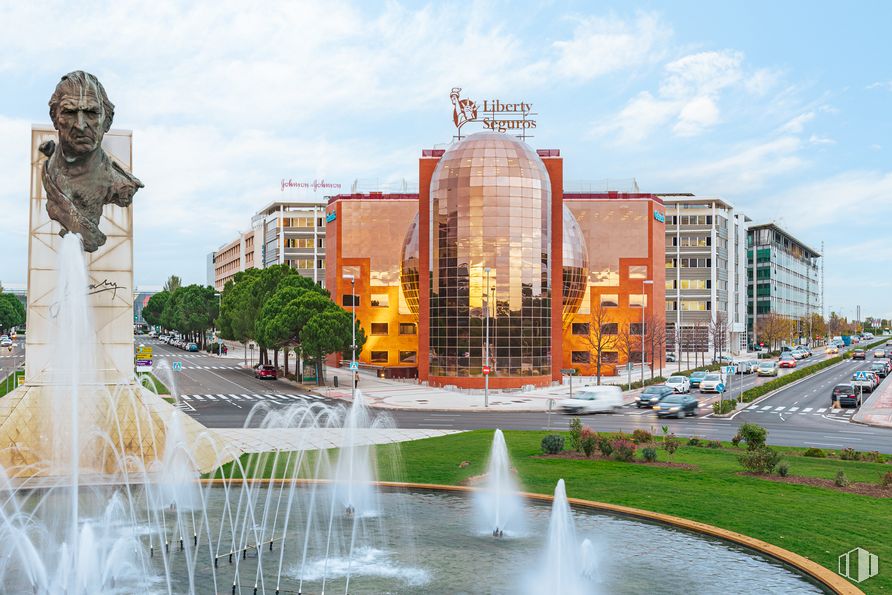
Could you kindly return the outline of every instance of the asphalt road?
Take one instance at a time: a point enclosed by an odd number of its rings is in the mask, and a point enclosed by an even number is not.
[[[694,418],[678,419],[659,419],[649,410],[626,406],[619,413],[593,415],[584,418],[584,423],[599,431],[632,431],[638,427],[659,433],[664,424],[679,436],[729,440],[744,422],[756,422],[768,429],[770,444],[830,448],[854,447],[858,450],[892,453],[892,429],[878,428],[850,423],[852,410],[834,411],[829,408],[830,392],[834,385],[849,378],[853,370],[869,367],[868,362],[845,362],[827,369],[785,388],[772,396],[736,413],[733,418],[717,418],[709,414]],[[181,398],[181,408],[208,427],[234,427],[257,426],[260,418],[249,419],[249,412],[259,404],[275,409],[297,402],[312,402],[342,406],[344,401],[327,399],[298,390],[287,382],[255,379],[250,371],[241,367],[241,360],[189,353],[154,341],[147,341],[154,346],[156,374]],[[416,410],[386,411],[398,427],[442,429],[488,429],[495,428],[524,430],[567,429],[570,417],[557,413],[493,412],[439,412]],[[735,394],[768,380],[751,375],[737,375],[732,381],[731,392]],[[800,362],[797,369],[825,358],[822,354]],[[173,361],[182,362],[183,370],[175,373],[169,370]]]

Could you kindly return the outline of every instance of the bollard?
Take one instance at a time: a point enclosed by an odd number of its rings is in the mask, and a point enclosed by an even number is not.
[[[214,567],[217,568],[218,566],[218,562],[219,558],[217,557],[215,557],[214,560]]]
[[[232,562],[232,558],[233,554],[234,553],[230,552],[229,557],[229,561],[230,565]]]
[[[334,376],[333,379],[333,385],[336,389],[339,385],[339,380],[338,376]]]
[[[168,554],[169,552],[169,542],[166,542],[165,545],[165,550]]]
[[[154,547],[152,546],[150,546],[150,557],[153,557],[154,555]]]
[[[182,536],[179,541],[180,550],[182,551],[184,548],[184,542]]]
[[[193,546],[197,546],[197,534],[193,534]]]

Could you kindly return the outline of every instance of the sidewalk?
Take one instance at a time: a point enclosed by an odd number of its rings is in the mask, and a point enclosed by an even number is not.
[[[877,389],[862,405],[852,418],[853,422],[882,427],[892,428],[892,383],[887,381],[880,384]]]
[[[255,453],[277,451],[299,451],[338,448],[344,444],[344,430],[339,428],[287,428],[265,429],[250,428],[252,429],[216,429],[212,431],[224,438],[228,444],[235,447],[244,453]],[[376,429],[358,429],[354,438],[354,445],[374,445],[395,443],[442,436],[461,432],[457,430],[423,429]]]

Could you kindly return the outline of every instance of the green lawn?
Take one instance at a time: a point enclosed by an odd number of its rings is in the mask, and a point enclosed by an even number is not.
[[[822,488],[782,483],[741,475],[737,455],[744,451],[725,443],[721,449],[682,446],[670,460],[695,465],[696,469],[670,468],[610,461],[549,459],[538,458],[543,432],[505,431],[511,456],[525,491],[551,494],[559,477],[565,479],[569,496],[630,506],[680,516],[746,534],[806,556],[835,571],[838,555],[860,545],[882,559],[879,575],[859,585],[866,593],[887,593],[892,591],[892,499],[873,498]],[[457,484],[484,471],[493,431],[482,430],[404,443],[400,449],[378,449],[380,479],[426,483]],[[781,448],[792,475],[834,478],[838,470],[843,469],[851,481],[877,483],[885,471],[892,471],[890,464],[801,457],[802,449]],[[274,461],[270,455],[242,458],[249,467],[263,468],[263,476],[281,475],[288,459],[284,452]],[[659,461],[669,460],[665,451],[659,449]]]
[[[12,373],[0,380],[0,397],[4,396],[16,387],[16,383]],[[18,370],[13,373],[18,377],[20,383],[24,376],[24,370]]]
[[[161,382],[152,372],[141,372],[138,376],[143,385],[159,395],[169,395],[170,391],[163,382]],[[147,381],[143,380],[147,379]]]

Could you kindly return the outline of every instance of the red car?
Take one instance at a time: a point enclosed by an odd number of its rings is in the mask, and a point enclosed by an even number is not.
[[[262,379],[277,379],[277,371],[275,367],[271,365],[257,365],[254,369],[254,374],[255,378]]]
[[[778,368],[796,368],[797,364],[796,360],[791,356],[786,358],[782,357],[779,361]]]

